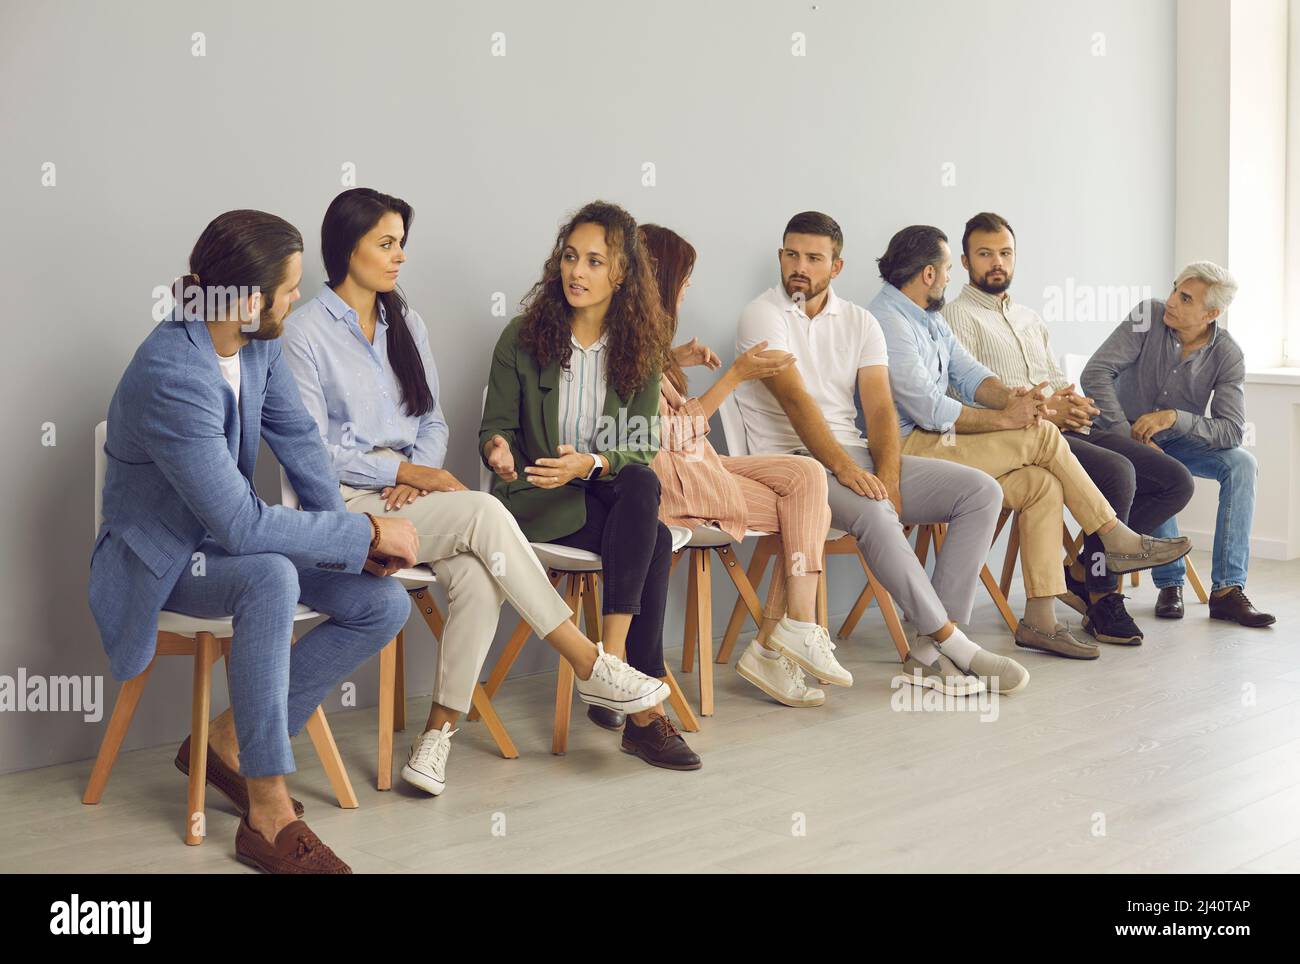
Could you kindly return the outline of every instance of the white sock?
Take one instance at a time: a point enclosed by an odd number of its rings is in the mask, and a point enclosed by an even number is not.
[[[787,615],[782,617],[781,622],[790,630],[797,633],[807,633],[816,627],[818,623],[795,620]]]
[[[965,671],[970,671],[972,659],[982,648],[966,636],[960,628],[954,627],[950,636],[938,644],[943,654],[947,656],[960,668]]]
[[[763,657],[770,659],[779,659],[781,655],[780,653],[761,644],[756,641],[756,645],[759,652]]]

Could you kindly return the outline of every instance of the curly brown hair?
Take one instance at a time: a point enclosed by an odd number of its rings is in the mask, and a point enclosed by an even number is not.
[[[542,276],[521,302],[525,314],[518,341],[542,368],[557,360],[567,369],[572,354],[571,335],[572,309],[564,295],[560,268],[562,253],[572,233],[580,225],[590,223],[602,226],[611,256],[611,276],[622,279],[612,296],[604,322],[608,348],[607,380],[621,398],[627,399],[643,388],[652,377],[662,372],[670,357],[671,323],[661,303],[658,285],[649,255],[642,242],[634,219],[624,208],[610,202],[596,201],[586,204],[560,228],[552,252],[544,264]]]

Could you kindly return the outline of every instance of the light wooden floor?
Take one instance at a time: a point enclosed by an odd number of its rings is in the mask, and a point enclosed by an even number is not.
[[[295,747],[300,768],[290,788],[307,805],[310,824],[357,872],[534,871],[1292,871],[1300,868],[1300,563],[1253,562],[1251,595],[1280,622],[1267,631],[1210,621],[1189,592],[1189,616],[1178,624],[1152,618],[1155,590],[1146,580],[1129,603],[1148,635],[1141,648],[1104,646],[1101,660],[1085,664],[1016,650],[986,598],[978,605],[973,634],[990,648],[1018,657],[1034,675],[1026,691],[998,702],[998,719],[983,723],[975,712],[904,712],[891,709],[890,679],[897,665],[875,608],[837,654],[857,679],[852,690],[831,688],[824,708],[786,709],[766,699],[727,667],[717,667],[717,714],[689,739],[706,763],[693,774],[656,770],[618,751],[618,737],[591,725],[577,706],[568,756],[548,753],[553,675],[509,681],[496,702],[522,753],[514,762],[497,757],[481,724],[465,724],[453,743],[447,792],[433,800],[395,779],[392,792],[374,791],[375,709],[336,714],[330,718],[360,800],[358,811],[337,809],[305,733]],[[124,754],[100,806],[80,805],[90,760],[0,777],[0,871],[247,872],[232,856],[236,819],[224,798],[210,791],[208,842],[189,848],[180,839],[186,782],[171,763],[175,745]],[[407,732],[397,736],[397,767],[428,709],[427,696],[410,700]],[[1209,558],[1196,552],[1197,566],[1208,580]]]

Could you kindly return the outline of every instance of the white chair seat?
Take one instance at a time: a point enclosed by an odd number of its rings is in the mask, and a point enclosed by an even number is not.
[[[599,554],[576,548],[552,543],[531,543],[532,548],[544,567],[560,571],[573,572],[587,572],[598,571],[603,567]]]
[[[571,572],[590,572],[601,571],[602,561],[599,554],[577,548],[551,543],[534,543],[530,544],[544,567],[558,571]],[[672,550],[675,552],[687,545],[691,538],[691,530],[678,526],[669,526],[672,537]]]
[[[710,548],[727,545],[734,541],[728,533],[714,526],[710,525],[697,527],[692,531],[690,540],[686,545],[690,548]],[[744,533],[744,538],[765,536],[771,534],[761,531],[746,529]]]
[[[231,618],[218,617],[208,618],[194,616],[163,610],[159,614],[158,631],[193,638],[200,632],[207,632],[218,638],[229,637],[233,634],[233,626]],[[294,622],[315,618],[323,615],[300,603],[295,607]]]
[[[420,564],[414,567],[404,568],[394,573],[391,578],[395,578],[402,584],[404,588],[411,589],[437,582],[436,577],[429,564]]]

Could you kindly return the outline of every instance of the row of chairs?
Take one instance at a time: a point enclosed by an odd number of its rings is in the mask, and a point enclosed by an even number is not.
[[[748,569],[741,567],[732,538],[714,527],[673,528],[673,572],[684,559],[688,564],[687,600],[683,636],[682,672],[693,673],[698,658],[698,704],[701,717],[714,714],[713,665],[728,663],[747,618],[761,625],[763,608],[755,587],[761,584],[769,563],[781,564],[779,535],[748,530],[744,537],[758,539]],[[193,656],[191,754],[184,839],[190,846],[202,843],[212,664],[224,655],[228,674],[232,628],[230,619],[204,619],[166,611],[160,613],[156,657],[141,674],[125,682],[119,692],[82,802],[99,804],[124,738],[158,656]],[[551,543],[532,544],[553,585],[562,592],[575,620],[593,640],[601,639],[599,594],[602,563],[599,554]],[[405,729],[405,655],[403,631],[380,651],[376,789],[391,789],[394,734]],[[891,597],[875,577],[851,534],[833,528],[827,535],[825,554],[855,556],[862,568],[866,584],[836,634],[848,637],[872,602],[877,603],[901,662],[909,653],[906,635]],[[520,619],[486,681],[476,685],[468,721],[482,720],[503,758],[516,758],[519,751],[491,702],[532,634],[529,625]],[[340,807],[355,808],[359,804],[322,709],[318,708],[306,727]],[[441,640],[444,618],[430,590],[437,579],[428,565],[418,565],[395,573],[435,638]],[[1018,527],[1014,519],[1000,582],[982,565],[980,581],[1012,633],[1017,622],[1006,600],[1018,552]],[[712,568],[714,555],[738,593],[720,648],[712,653]],[[551,752],[562,755],[567,747],[575,679],[569,663],[559,660]],[[729,454],[748,454],[743,420],[733,398],[725,399],[719,412]],[[685,732],[698,732],[700,723],[673,674],[666,667],[669,703]],[[95,533],[101,528],[107,422],[100,422],[95,431]],[[940,552],[946,527],[938,524],[918,526],[916,552],[924,564],[931,544]],[[822,626],[829,626],[825,570],[819,584],[817,616]],[[299,501],[281,468],[281,503],[295,509]],[[1077,553],[1082,536],[1071,537],[1067,528],[1062,536],[1067,560]],[[322,616],[300,603],[294,618],[296,625]],[[480,464],[479,488],[490,492],[492,473]],[[1202,603],[1206,599],[1199,579],[1189,562],[1188,575]],[[1013,513],[1004,509],[994,541]]]

